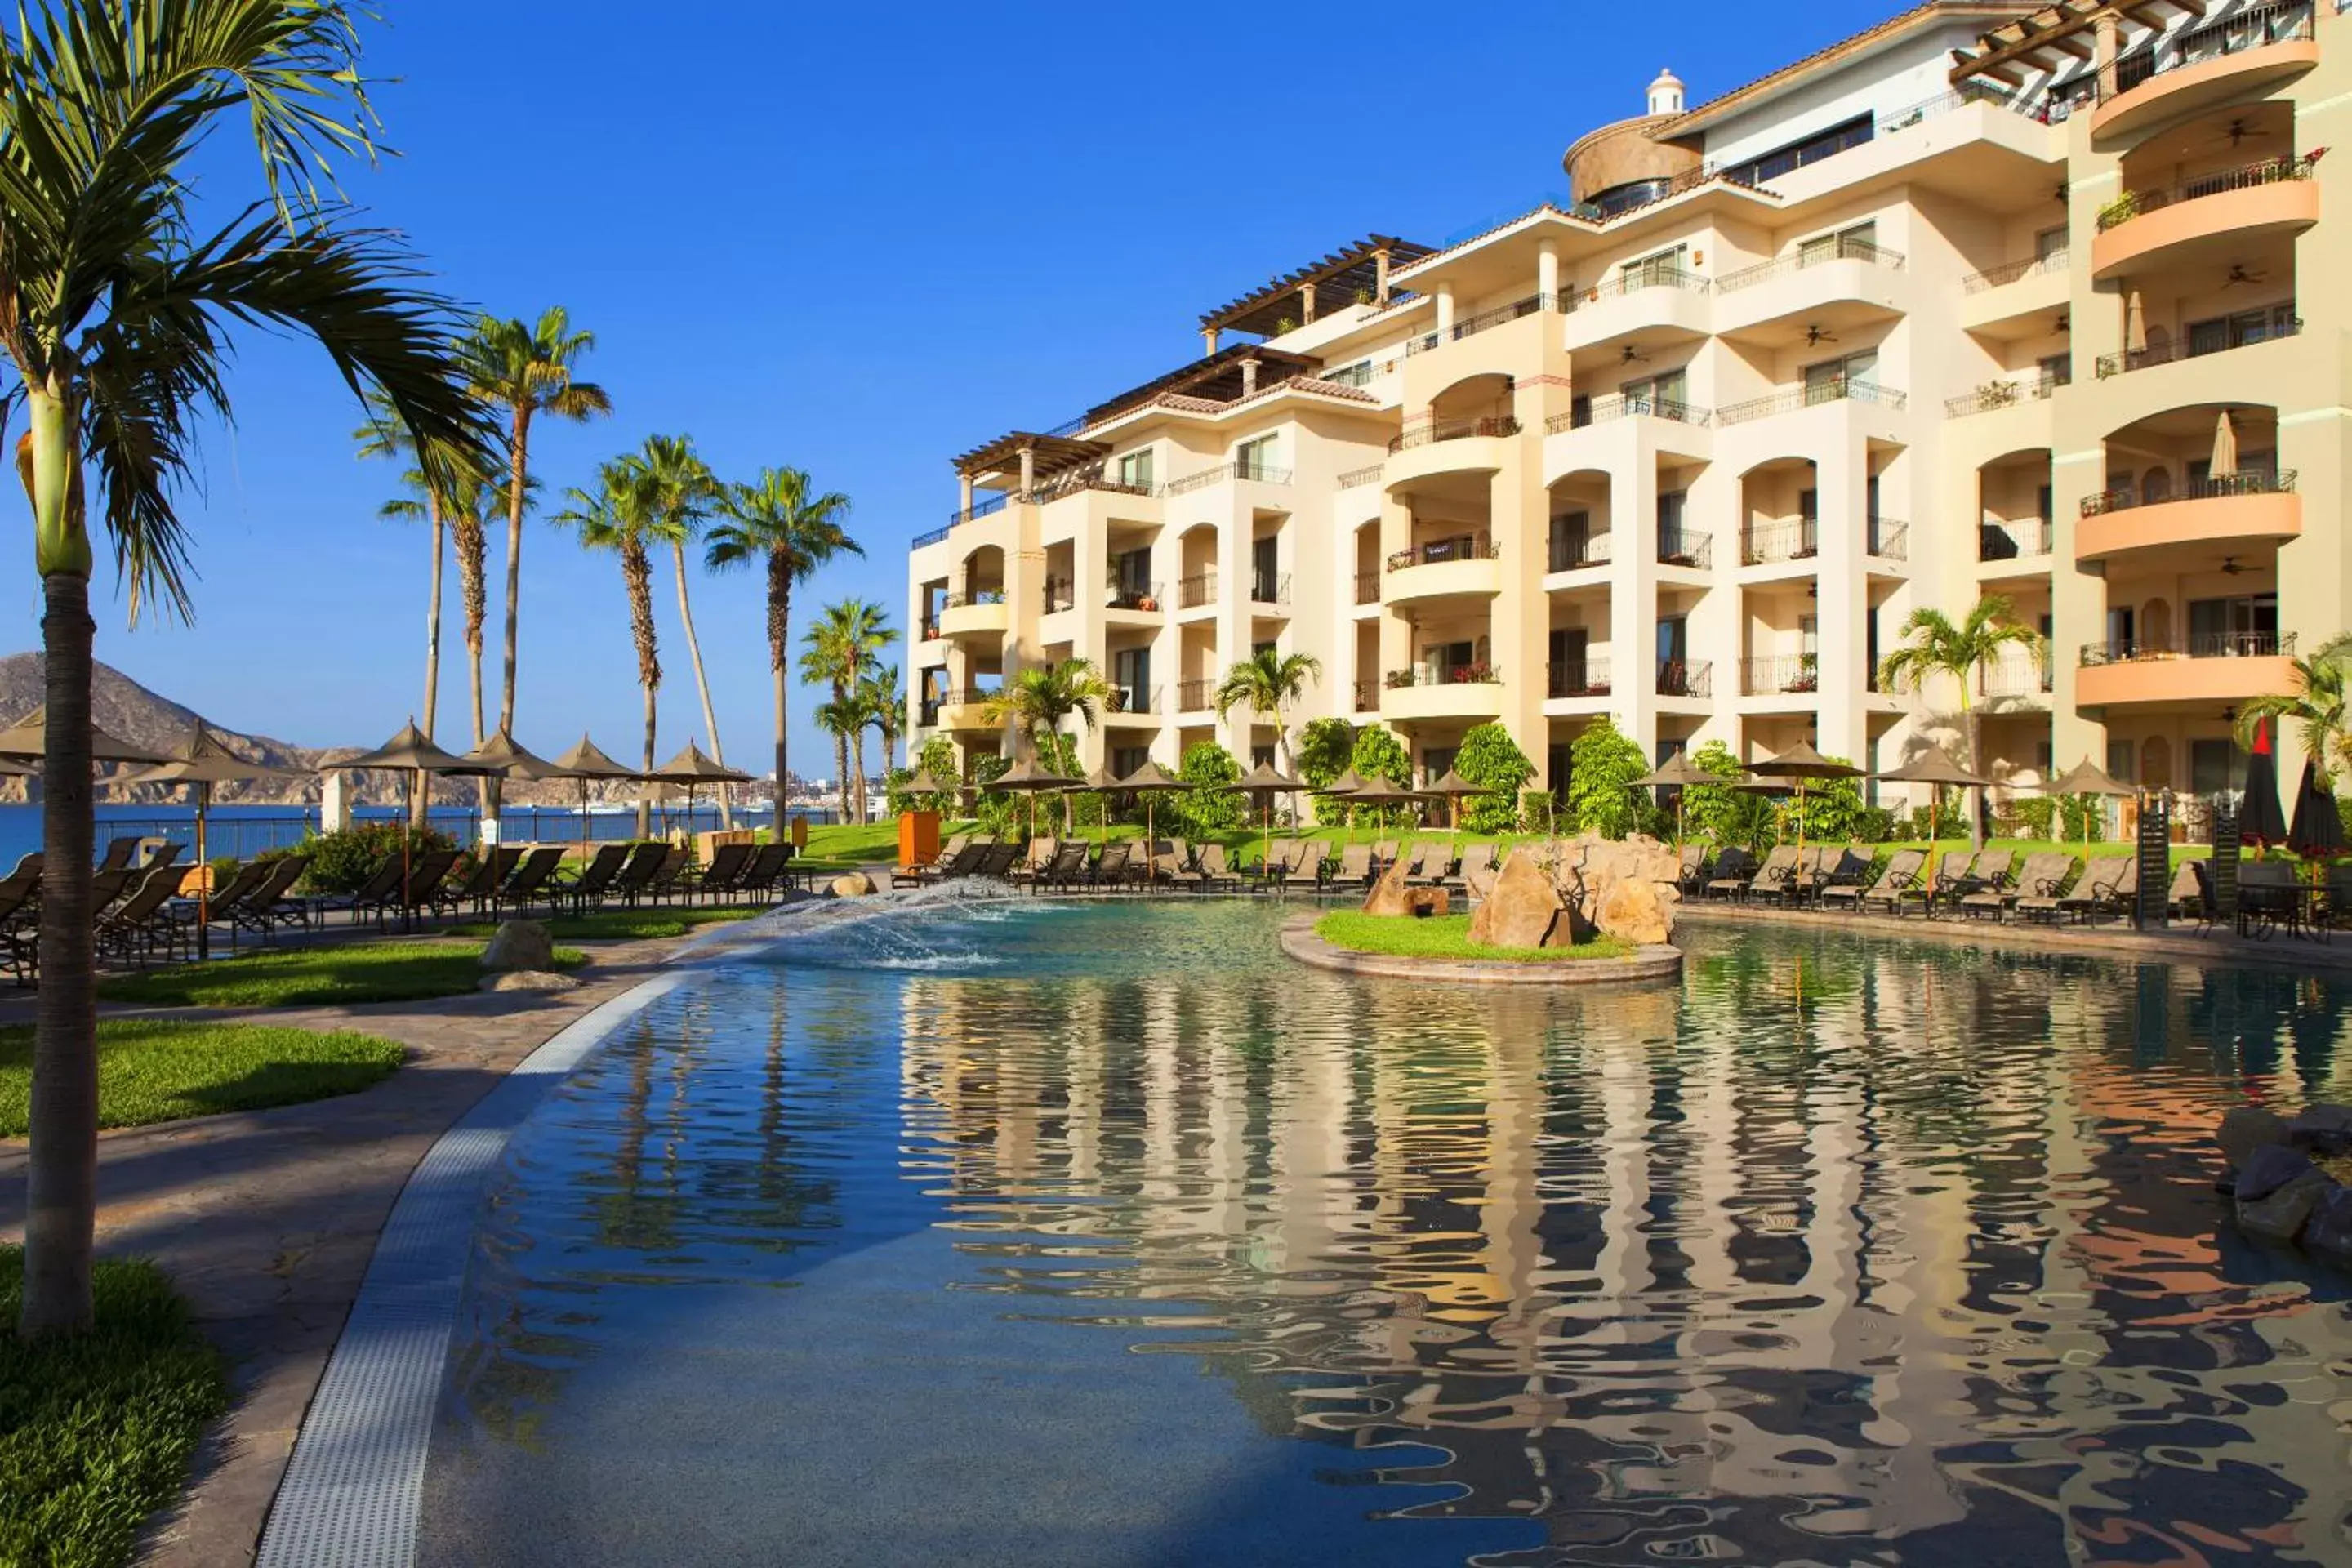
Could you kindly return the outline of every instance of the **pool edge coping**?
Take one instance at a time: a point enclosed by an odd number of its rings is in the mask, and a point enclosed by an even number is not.
[[[1312,967],[1360,976],[1496,985],[1586,986],[1654,984],[1679,978],[1685,961],[1680,950],[1669,945],[1643,945],[1627,958],[1571,960],[1546,963],[1413,958],[1339,948],[1321,938],[1313,929],[1322,911],[1295,915],[1281,927],[1280,946],[1286,956]]]
[[[404,1181],[378,1236],[363,1279],[300,1422],[253,1558],[256,1568],[299,1568],[328,1562],[344,1568],[411,1568],[415,1560],[426,1452],[472,1254],[476,1216],[486,1182],[504,1155],[510,1139],[550,1091],[608,1039],[656,1002],[698,977],[703,966],[688,963],[654,975],[600,1004],[533,1048],[436,1140]]]

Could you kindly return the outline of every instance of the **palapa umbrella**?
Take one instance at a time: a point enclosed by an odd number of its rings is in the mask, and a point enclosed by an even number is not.
[[[668,762],[646,775],[654,782],[684,785],[687,791],[687,824],[688,833],[692,831],[694,798],[697,787],[703,782],[748,782],[750,774],[714,760],[700,752],[694,739],[690,738],[684,748]]]
[[[1093,770],[1087,777],[1081,788],[1077,792],[1106,796],[1104,806],[1103,834],[1098,843],[1107,840],[1109,811],[1108,796],[1121,792],[1124,786],[1112,775],[1107,765]]]
[[[1882,782],[1926,783],[1931,785],[1930,806],[1930,837],[1927,853],[1930,874],[1935,867],[1938,842],[1940,792],[1941,786],[1982,787],[1990,782],[1961,768],[1942,748],[1930,744],[1906,764],[1874,775]]]
[[[2343,854],[2347,846],[2340,815],[2333,794],[2320,784],[2315,763],[2307,758],[2304,765],[2288,836],[2288,845],[2298,856],[2314,862],[2335,858]]]
[[[1808,744],[1801,742],[1786,752],[1758,763],[1743,764],[1745,771],[1760,778],[1794,780],[1799,824],[1797,837],[1800,852],[1804,845],[1803,806],[1807,782],[1817,779],[1862,777],[1865,770],[1825,758]]]
[[[1632,787],[1672,787],[1677,789],[1675,848],[1679,858],[1684,836],[1685,800],[1680,791],[1693,785],[1718,784],[1722,782],[1692,762],[1686,752],[1677,752],[1654,772],[1633,782]]]
[[[1025,793],[1030,795],[1030,837],[1035,835],[1035,797],[1038,793],[1082,786],[1086,781],[1048,772],[1025,760],[1018,760],[1004,773],[985,787]]]
[[[1420,792],[1398,787],[1382,778],[1375,777],[1346,797],[1351,805],[1367,805],[1377,808],[1396,805],[1422,805],[1427,797]]]
[[[36,709],[15,724],[0,730],[0,759],[15,762],[38,762],[46,753],[46,706]],[[158,764],[168,760],[165,756],[122,741],[93,723],[90,729],[90,757],[93,763],[119,763]]]
[[[351,758],[327,763],[319,770],[323,773],[369,770],[399,772],[414,775],[499,776],[496,769],[473,763],[440,748],[422,733],[413,718],[380,749]],[[403,877],[403,930],[410,929],[413,918],[408,893],[411,847],[407,814],[401,815]]]
[[[1364,782],[1350,765],[1323,786],[1310,790],[1312,794],[1341,801],[1349,807],[1346,814],[1346,820],[1352,843],[1352,796],[1364,786]]]
[[[2239,820],[2241,841],[2260,848],[2284,845],[2289,836],[2280,807],[2275,761],[2272,747],[2271,725],[2267,721],[2258,724],[2249,759]]]
[[[300,770],[241,758],[215,739],[198,718],[188,740],[173,749],[163,763],[124,778],[126,784],[186,784],[194,787],[198,919],[195,926],[198,960],[208,959],[210,877],[206,824],[214,784],[268,778],[287,779],[303,776]]]
[[[1445,800],[1449,805],[1451,830],[1459,832],[1459,804],[1462,799],[1475,795],[1503,793],[1491,787],[1475,784],[1461,775],[1454,768],[1450,767],[1442,776],[1425,786],[1425,793],[1430,796]]]
[[[1259,763],[1231,787],[1251,795],[1260,803],[1263,819],[1262,863],[1270,853],[1270,816],[1272,797],[1277,794],[1295,794],[1308,787],[1304,780],[1283,774],[1267,763]]]
[[[2084,795],[2116,797],[2130,797],[2138,794],[2135,786],[2118,782],[2086,758],[2061,779],[2042,785],[2042,793],[2061,796]],[[2084,823],[2084,854],[2088,858],[2088,819]]]
[[[1147,809],[1146,857],[1150,861],[1156,845],[1155,798],[1157,794],[1180,792],[1191,787],[1170,774],[1154,761],[1148,759],[1118,785],[1123,791],[1143,794]]]
[[[583,856],[586,856],[589,840],[589,802],[591,780],[635,780],[641,776],[636,771],[620,763],[600,750],[584,731],[578,743],[548,764],[555,771],[549,776],[578,780]]]
[[[2219,415],[2208,470],[2210,478],[2217,479],[2237,473],[2239,458],[2237,437],[2231,411],[2225,408]]]

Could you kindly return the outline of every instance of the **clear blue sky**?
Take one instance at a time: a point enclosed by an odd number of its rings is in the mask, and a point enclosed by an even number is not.
[[[533,463],[553,494],[650,433],[689,433],[723,479],[787,463],[852,496],[867,560],[825,570],[795,599],[795,634],[821,601],[864,595],[902,618],[905,543],[956,504],[950,456],[1010,427],[1049,428],[1099,398],[1198,355],[1197,314],[1370,230],[1433,242],[1563,187],[1559,153],[1584,129],[1638,111],[1647,79],[1670,64],[1698,102],[1882,18],[1889,8],[1844,1],[1605,12],[1563,4],[1484,14],[1287,9],[1214,1],[1180,5],[628,4],[594,0],[420,0],[368,36],[388,137],[403,154],[349,184],[373,220],[405,231],[457,298],[504,316],[562,303],[600,340],[583,370],[611,391],[614,416],[584,427],[541,427]],[[125,630],[119,599],[100,611],[99,657],[224,724],[306,744],[375,743],[420,705],[427,558],[424,529],[377,521],[393,470],[351,456],[356,410],[317,351],[256,336],[231,374],[238,424],[205,444],[203,492],[184,498],[200,570],[195,625]],[[526,528],[519,739],[554,750],[589,728],[615,754],[632,755],[639,707],[618,572],[535,519]],[[771,739],[759,579],[697,579],[696,611],[730,758],[764,772]],[[667,667],[660,734],[665,752],[702,731],[666,563],[656,584]],[[441,739],[468,740],[454,571],[445,618]],[[807,777],[831,773],[831,744],[805,720],[814,698],[793,689],[793,765]],[[24,554],[11,647],[37,647],[37,593]],[[500,544],[496,543],[486,689],[495,710]]]

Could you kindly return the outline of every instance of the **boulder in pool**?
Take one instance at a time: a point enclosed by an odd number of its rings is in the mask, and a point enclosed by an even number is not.
[[[2300,1239],[2307,1250],[2326,1256],[2338,1264],[2352,1263],[2352,1189],[2336,1183],[2319,1195],[2305,1224]]]
[[[1510,851],[1492,889],[1473,912],[1467,940],[1476,945],[1517,948],[1573,945],[1574,934],[1569,908],[1552,879],[1528,848]]]
[[[1653,881],[1638,879],[1615,881],[1600,899],[1593,921],[1601,933],[1642,945],[1662,945],[1670,942],[1673,931],[1672,907]]]
[[[1408,917],[1415,912],[1408,882],[1406,859],[1401,854],[1379,878],[1366,897],[1361,913],[1392,917]]]
[[[501,921],[482,953],[479,965],[492,973],[513,972],[549,972],[554,969],[554,949],[551,928],[546,923],[532,920],[510,919]]]
[[[2304,1153],[2282,1144],[2267,1144],[2254,1150],[2241,1167],[2234,1191],[2241,1201],[2260,1200],[2315,1168]]]
[[[854,898],[873,894],[877,889],[870,877],[862,872],[852,872],[833,879],[829,886],[830,893],[836,898]]]
[[[2247,1234],[2268,1241],[2291,1242],[2302,1232],[2319,1203],[2332,1190],[2338,1190],[2329,1177],[2315,1168],[2308,1168],[2259,1199],[2239,1198],[2235,1213],[2240,1229]]]
[[[2233,1170],[2242,1169],[2255,1151],[2266,1145],[2284,1144],[2288,1140],[2285,1121],[2273,1111],[2259,1106],[2239,1106],[2225,1113],[2215,1134],[2225,1162]]]
[[[2352,1107],[2333,1103],[2315,1103],[2284,1123],[2285,1142],[2316,1157],[2331,1157],[2352,1152]]]

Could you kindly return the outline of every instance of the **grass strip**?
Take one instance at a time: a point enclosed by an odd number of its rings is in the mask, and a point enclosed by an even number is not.
[[[394,1041],[351,1031],[321,1032],[271,1026],[185,1022],[160,1019],[106,1019],[98,1026],[100,1124],[109,1128],[139,1126],[191,1117],[289,1104],[357,1092],[389,1076],[403,1061],[404,1048]],[[0,1028],[0,1136],[21,1137],[27,1132],[34,1032],[30,1025]]]
[[[165,1006],[267,1007],[425,1000],[476,991],[484,974],[478,963],[484,944],[478,942],[393,942],[291,948],[108,978],[98,987],[100,1000],[127,1005]],[[586,960],[579,951],[557,950],[557,968],[573,968]]]
[[[96,1329],[90,1334],[27,1343],[0,1333],[0,1563],[57,1568],[113,1568],[130,1561],[137,1531],[152,1511],[173,1501],[185,1483],[191,1457],[205,1428],[227,1407],[227,1386],[218,1354],[205,1342],[159,1270],[143,1261],[98,1262],[95,1271]],[[0,1321],[12,1327],[21,1307],[23,1249],[0,1246]]]
[[[1316,922],[1316,933],[1332,946],[1356,952],[1413,958],[1542,963],[1628,958],[1635,950],[1632,943],[1604,935],[1569,948],[1506,948],[1474,944],[1468,940],[1469,914],[1421,918],[1374,916],[1350,910],[1328,912]]]

